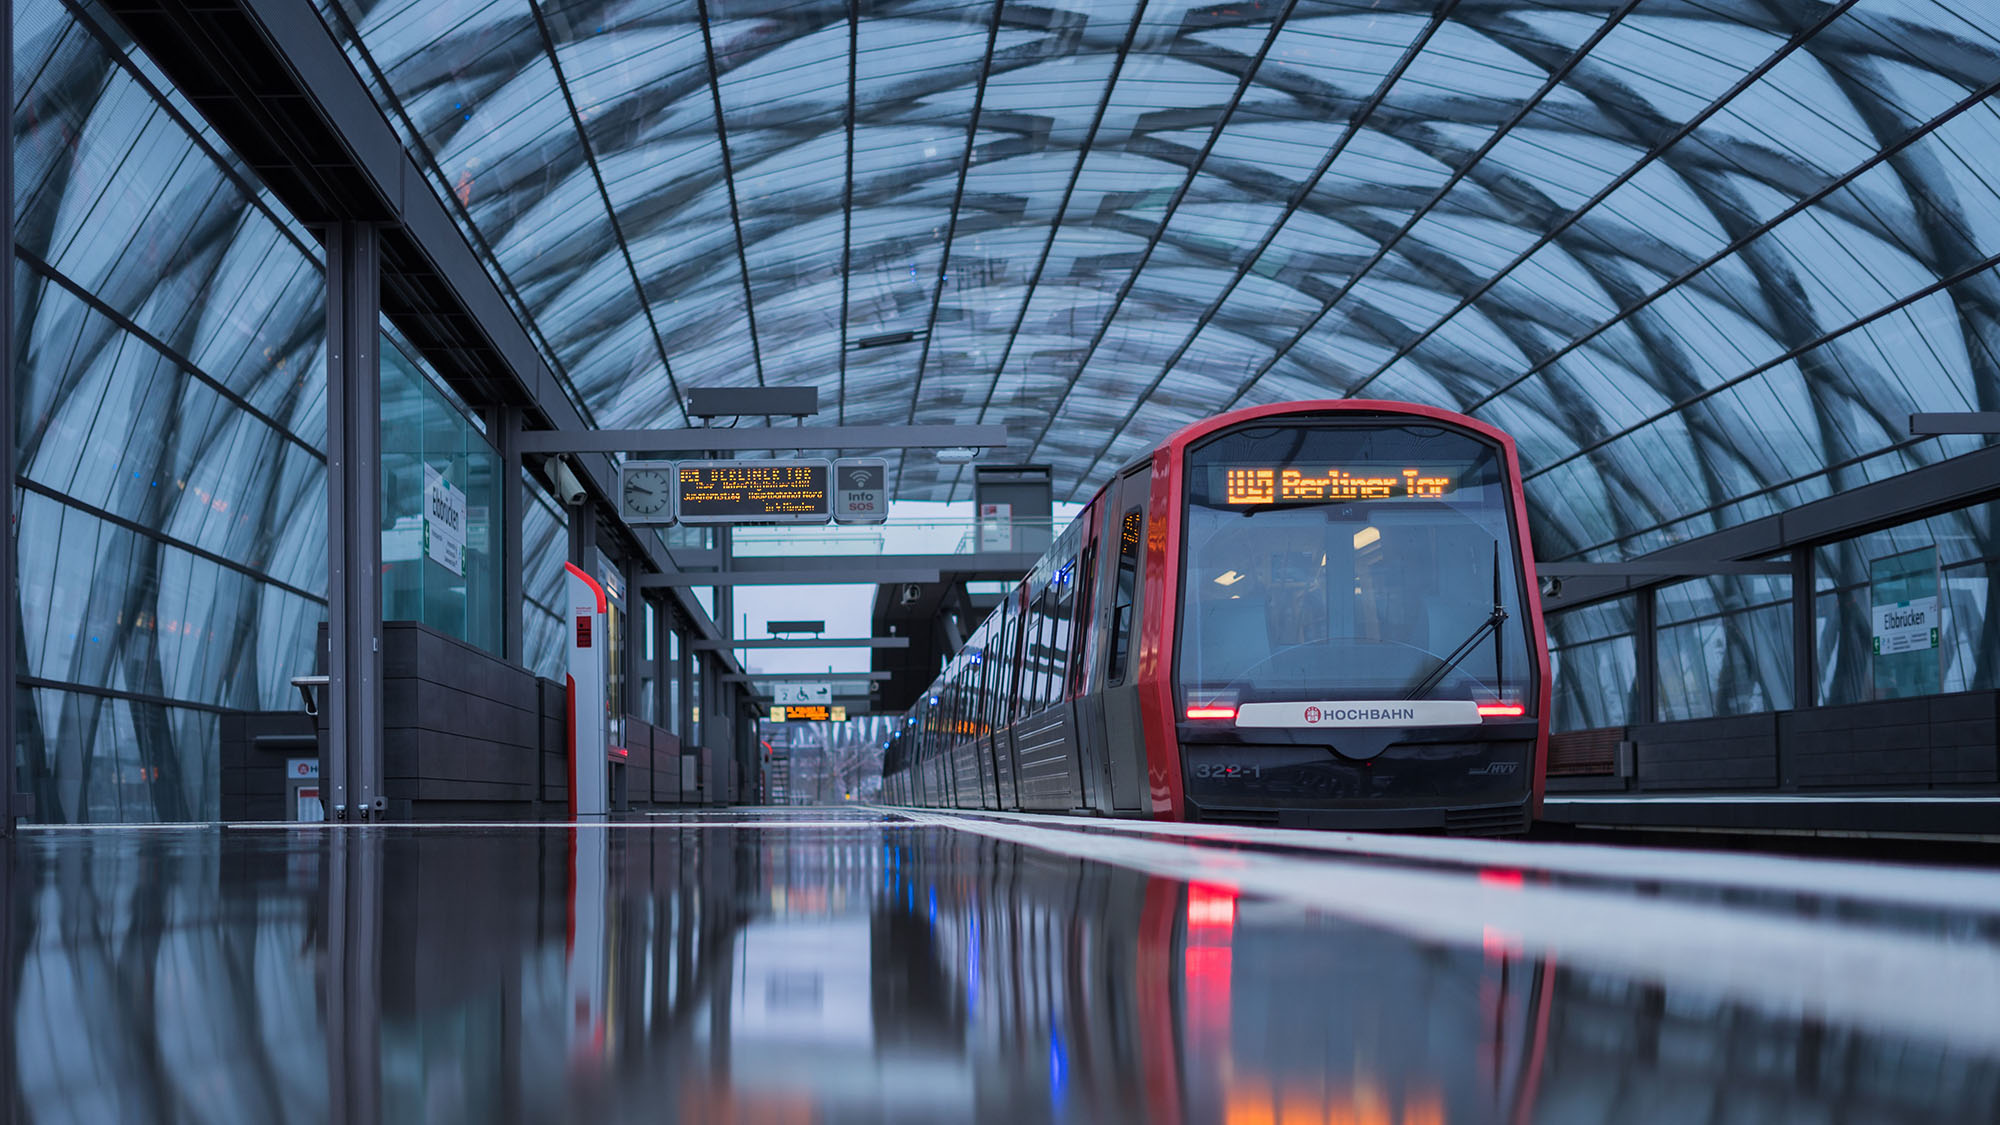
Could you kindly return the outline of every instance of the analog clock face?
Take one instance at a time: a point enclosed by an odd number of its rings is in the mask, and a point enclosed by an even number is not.
[[[623,480],[623,504],[627,513],[638,516],[658,516],[666,511],[672,497],[672,478],[668,470],[653,468],[639,468],[626,470]]]

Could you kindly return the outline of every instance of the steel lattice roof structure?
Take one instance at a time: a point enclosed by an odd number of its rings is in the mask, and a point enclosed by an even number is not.
[[[2000,406],[2000,278],[2000,9],[1970,0],[1283,0],[1261,3],[811,3],[321,0],[321,14],[588,419],[601,427],[677,424],[688,385],[817,385],[845,423],[1006,423],[1015,460],[1052,462],[1063,494],[1078,499],[1179,424],[1241,404],[1329,396],[1397,398],[1455,406],[1519,437],[1543,557],[1625,557],[1961,452],[1977,439],[1911,441],[1907,413]],[[914,453],[899,462],[899,496],[967,497],[969,474]]]

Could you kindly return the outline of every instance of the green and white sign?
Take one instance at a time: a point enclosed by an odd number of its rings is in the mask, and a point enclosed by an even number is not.
[[[1870,596],[1875,697],[1881,699],[1901,698],[1938,693],[1942,685],[1941,645],[1943,630],[1936,548],[1928,547],[1870,561]]]

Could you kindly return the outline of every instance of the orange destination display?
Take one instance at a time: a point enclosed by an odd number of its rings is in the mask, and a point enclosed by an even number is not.
[[[1454,491],[1457,473],[1446,470],[1411,467],[1386,468],[1373,466],[1354,470],[1325,466],[1271,466],[1267,467],[1231,467],[1224,469],[1223,500],[1228,505],[1251,505],[1368,500],[1439,500]]]
[[[830,493],[831,463],[823,459],[684,461],[677,464],[676,483],[679,519],[685,524],[830,523],[832,510]]]

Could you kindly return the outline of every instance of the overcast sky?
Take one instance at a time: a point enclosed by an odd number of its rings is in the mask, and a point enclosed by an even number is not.
[[[972,532],[975,509],[971,502],[893,501],[890,523],[878,526],[739,529],[737,552],[816,554],[957,554],[961,540]],[[801,586],[738,586],[734,636],[745,638],[765,638],[770,620],[824,619],[828,637],[866,637],[870,633],[875,584]],[[870,650],[863,648],[745,649],[744,667],[751,672],[866,671],[870,666]],[[1059,522],[1072,518],[1081,505],[1058,503],[1055,508]]]

